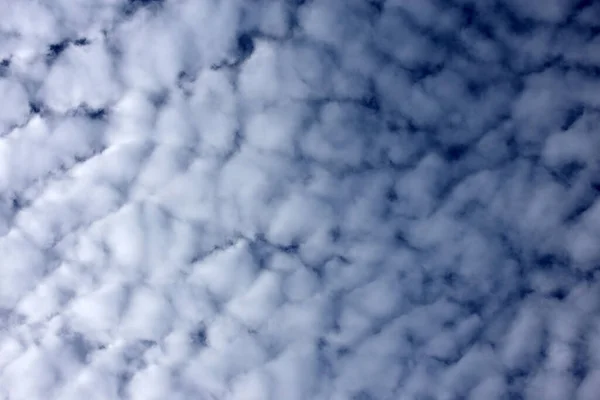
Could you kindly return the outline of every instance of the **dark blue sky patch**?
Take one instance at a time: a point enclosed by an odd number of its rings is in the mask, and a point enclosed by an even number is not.
[[[35,101],[30,101],[29,104],[30,113],[35,114],[42,112],[44,108],[44,106],[41,102]]]
[[[567,212],[564,218],[565,223],[570,224],[578,221],[581,219],[585,212],[589,210],[595,203],[599,197],[594,191],[588,190],[572,207],[566,210]]]
[[[106,109],[102,108],[98,109],[86,109],[86,115],[91,119],[96,120],[103,119],[106,117],[107,113]]]
[[[559,301],[563,301],[567,297],[569,293],[568,289],[564,288],[559,288],[555,289],[549,293],[549,297],[555,299]]]
[[[80,38],[73,41],[73,45],[78,46],[86,46],[90,44],[90,42],[87,38],[83,37],[84,38]]]
[[[365,390],[361,390],[352,396],[352,400],[375,400],[375,397],[372,396],[369,391]]]
[[[380,16],[385,8],[386,0],[367,0],[367,2],[371,8],[377,16]]]
[[[207,344],[207,336],[206,329],[204,325],[201,325],[195,330],[190,334],[190,339],[194,345],[198,346],[199,347],[205,347]]]
[[[395,188],[396,187],[391,187],[386,190],[385,195],[386,200],[391,203],[394,203],[398,201],[399,197]]]
[[[236,42],[237,46],[237,55],[238,63],[242,62],[251,56],[254,51],[255,47],[254,40],[252,36],[248,33],[242,33],[238,35]]]
[[[361,100],[360,104],[367,109],[375,113],[379,113],[381,110],[381,100],[374,83],[370,84],[369,92],[364,95]]]
[[[519,16],[505,1],[495,0],[493,8],[495,16],[501,18],[504,26],[517,35],[530,35],[538,26],[536,22],[527,17]]]
[[[462,159],[467,153],[470,147],[466,145],[451,145],[444,149],[443,155],[445,160],[451,163],[456,162]]]
[[[11,60],[7,58],[8,59],[2,59],[0,62],[0,77],[3,77],[8,75],[10,68]]]
[[[580,117],[582,117],[585,111],[585,108],[583,104],[576,104],[567,111],[564,122],[560,129],[564,131],[569,129],[578,121]]]
[[[130,16],[140,10],[144,8],[149,10],[156,11],[165,4],[165,0],[127,0],[123,7],[123,12],[126,16]]]
[[[51,64],[66,50],[70,43],[68,39],[63,40],[63,41],[49,45],[46,55],[46,63]]]

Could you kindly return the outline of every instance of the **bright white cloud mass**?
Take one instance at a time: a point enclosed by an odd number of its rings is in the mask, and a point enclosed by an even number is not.
[[[600,391],[600,2],[579,0],[0,0],[0,400],[222,400],[596,400]]]

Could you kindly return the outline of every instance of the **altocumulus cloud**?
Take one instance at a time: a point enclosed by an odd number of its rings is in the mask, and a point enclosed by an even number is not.
[[[594,400],[600,390],[600,3],[592,1],[450,0],[178,0],[0,1],[0,231],[0,399],[132,399],[215,399],[450,400],[509,399]]]

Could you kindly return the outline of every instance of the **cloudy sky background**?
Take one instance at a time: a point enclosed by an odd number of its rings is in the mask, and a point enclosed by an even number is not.
[[[591,0],[172,0],[0,0],[0,399],[261,400],[463,400],[594,400],[600,392],[600,4]]]

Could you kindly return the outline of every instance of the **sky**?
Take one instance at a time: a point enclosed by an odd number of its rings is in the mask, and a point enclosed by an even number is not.
[[[0,400],[189,400],[595,400],[600,389],[600,2],[587,0],[0,0]]]

